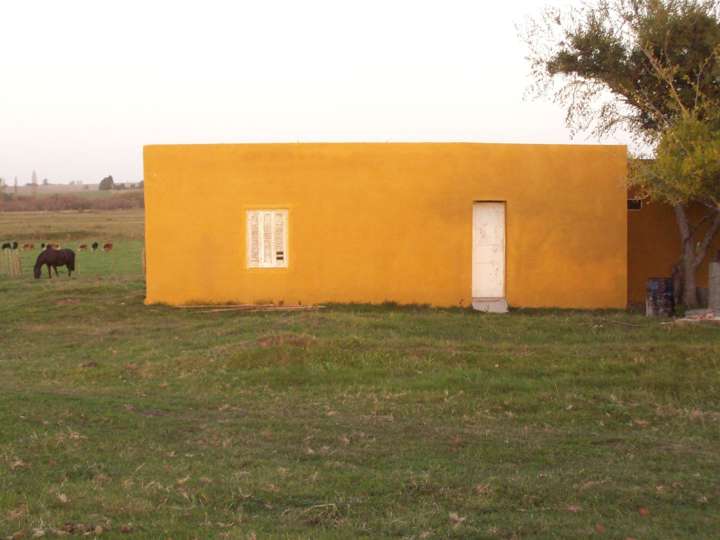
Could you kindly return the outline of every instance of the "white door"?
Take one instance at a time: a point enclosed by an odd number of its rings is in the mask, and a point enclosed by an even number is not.
[[[505,230],[505,202],[478,202],[473,204],[473,241],[472,264],[472,295],[475,307],[487,311],[504,311],[508,308],[505,299],[505,245],[506,241]],[[485,306],[483,302],[497,305]]]

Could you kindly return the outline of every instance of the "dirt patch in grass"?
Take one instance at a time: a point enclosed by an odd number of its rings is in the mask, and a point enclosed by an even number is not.
[[[55,302],[55,306],[59,306],[76,305],[81,303],[81,300],[76,298],[65,298]]]
[[[318,339],[313,336],[302,334],[281,334],[277,335],[269,335],[260,337],[256,341],[257,345],[262,348],[280,347],[285,346],[304,348],[308,348],[316,344]]]

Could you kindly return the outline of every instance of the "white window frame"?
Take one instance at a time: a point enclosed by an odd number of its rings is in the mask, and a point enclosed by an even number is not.
[[[252,209],[246,211],[246,268],[287,268],[289,264],[288,242],[289,214],[288,209]]]

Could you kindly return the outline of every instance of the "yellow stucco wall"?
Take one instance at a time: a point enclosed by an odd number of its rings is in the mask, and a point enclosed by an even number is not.
[[[549,306],[586,308],[625,307],[627,298],[626,149],[620,146],[506,145],[483,144],[418,144],[288,144],[148,146],[144,148],[146,213],[147,302],[167,304],[282,301],[286,304],[334,302],[373,302],[425,303],[440,306],[469,306],[471,299],[472,206],[474,201],[507,201],[507,254],[506,286],[509,305],[529,307]],[[246,269],[246,209],[289,208],[289,269]]]

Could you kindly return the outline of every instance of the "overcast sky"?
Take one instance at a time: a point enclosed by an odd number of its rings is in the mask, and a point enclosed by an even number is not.
[[[548,4],[568,4],[565,0],[509,0],[501,3],[482,0],[273,0],[121,1],[88,0],[14,1],[0,1],[2,47],[0,51],[0,177],[27,182],[35,168],[40,179],[95,182],[109,173],[123,182],[142,179],[142,145],[169,143],[361,141],[448,141],[570,143],[561,110],[549,103],[524,98],[529,83],[525,49],[515,27]],[[596,142],[583,136],[576,143]],[[620,137],[604,143],[625,143]]]

